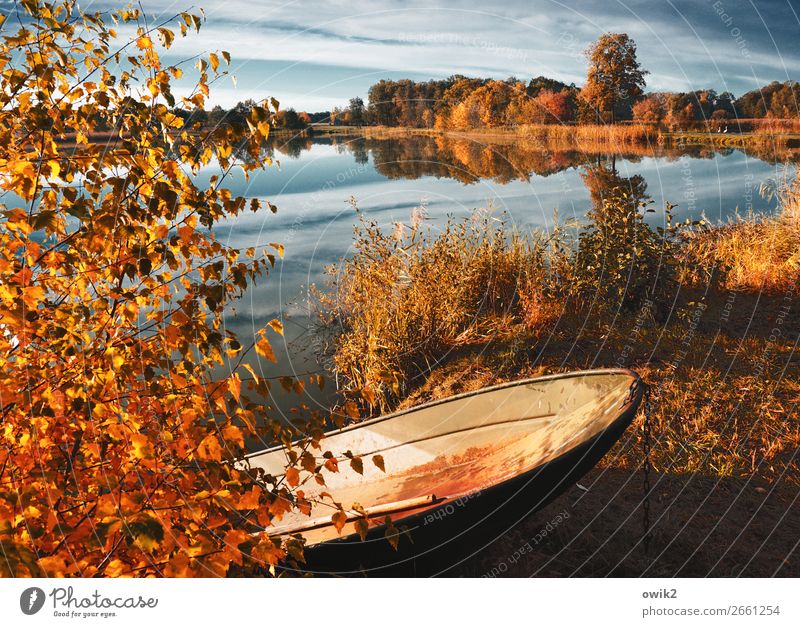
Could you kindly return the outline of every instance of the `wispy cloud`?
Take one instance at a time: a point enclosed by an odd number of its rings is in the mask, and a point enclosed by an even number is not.
[[[788,0],[746,4],[729,0],[670,0],[655,3],[649,0],[562,3],[554,0],[511,0],[496,8],[475,0],[438,3],[379,0],[363,6],[336,0],[322,2],[207,1],[203,5],[209,20],[199,35],[179,41],[173,54],[184,55],[217,48],[231,51],[240,87],[217,90],[216,100],[227,103],[253,96],[277,95],[290,105],[303,109],[319,109],[343,103],[350,95],[365,95],[368,85],[383,77],[437,78],[456,73],[502,77],[514,75],[524,79],[541,73],[570,82],[581,83],[586,65],[582,52],[602,31],[627,31],[638,43],[641,62],[651,73],[648,82],[653,89],[694,89],[708,87],[740,93],[771,80],[799,79],[800,51],[797,34],[800,21]],[[143,4],[148,13],[162,15],[188,7],[172,0],[148,0]]]

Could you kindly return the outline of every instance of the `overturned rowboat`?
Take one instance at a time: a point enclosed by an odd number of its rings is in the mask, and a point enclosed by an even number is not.
[[[406,569],[441,572],[487,544],[562,493],[595,464],[619,438],[634,416],[645,387],[638,375],[627,369],[586,371],[535,378],[503,384],[455,396],[346,427],[326,435],[322,446],[344,461],[346,452],[363,457],[363,475],[343,463],[339,473],[326,475],[326,486],[304,486],[306,495],[314,500],[315,492],[327,491],[347,509],[358,502],[357,511],[346,511],[347,521],[339,533],[330,518],[334,510],[329,503],[317,503],[309,516],[290,513],[270,532],[280,535],[302,534],[306,541],[307,571],[330,574],[396,574]],[[274,475],[282,474],[287,458],[280,447],[248,455],[248,464]],[[387,515],[395,527],[404,530],[397,550],[392,550],[385,538]],[[370,528],[365,541],[356,532],[356,524],[366,518]],[[385,472],[367,460],[374,455],[382,456]]]

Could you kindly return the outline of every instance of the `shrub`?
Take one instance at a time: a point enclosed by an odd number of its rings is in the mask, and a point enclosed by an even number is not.
[[[356,232],[355,253],[338,267],[330,269],[333,291],[320,295],[322,321],[334,330],[334,361],[337,372],[345,377],[348,391],[364,390],[369,400],[375,399],[378,408],[386,409],[406,391],[409,384],[427,373],[454,348],[462,345],[479,343],[506,330],[520,319],[520,294],[541,278],[545,265],[544,243],[539,237],[525,238],[515,233],[505,235],[502,223],[490,217],[477,217],[463,221],[449,220],[441,231],[437,233],[414,219],[409,227],[398,223],[391,234],[363,219]]]

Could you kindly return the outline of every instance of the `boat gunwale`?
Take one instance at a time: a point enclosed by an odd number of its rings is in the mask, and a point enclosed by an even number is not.
[[[324,439],[361,428],[370,426],[414,412],[485,393],[534,383],[554,381],[585,376],[618,375],[628,375],[632,380],[632,385],[643,380],[635,371],[625,368],[603,368],[552,374],[501,383],[426,402],[415,406],[347,425],[339,429],[324,433]],[[286,445],[275,445],[275,446],[253,452],[241,457],[243,461],[282,450],[286,450]],[[297,440],[293,444],[301,441]]]

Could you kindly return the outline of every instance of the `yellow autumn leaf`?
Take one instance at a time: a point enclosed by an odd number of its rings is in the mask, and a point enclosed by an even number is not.
[[[141,50],[147,50],[152,49],[153,45],[151,38],[149,36],[143,35],[138,38],[136,43],[137,47]]]
[[[263,337],[255,343],[255,347],[256,353],[260,356],[274,363],[278,363],[276,358],[272,347],[268,339]]]
[[[131,436],[131,445],[133,456],[137,459],[149,459],[153,457],[154,453],[151,441],[147,436],[138,433]]]

